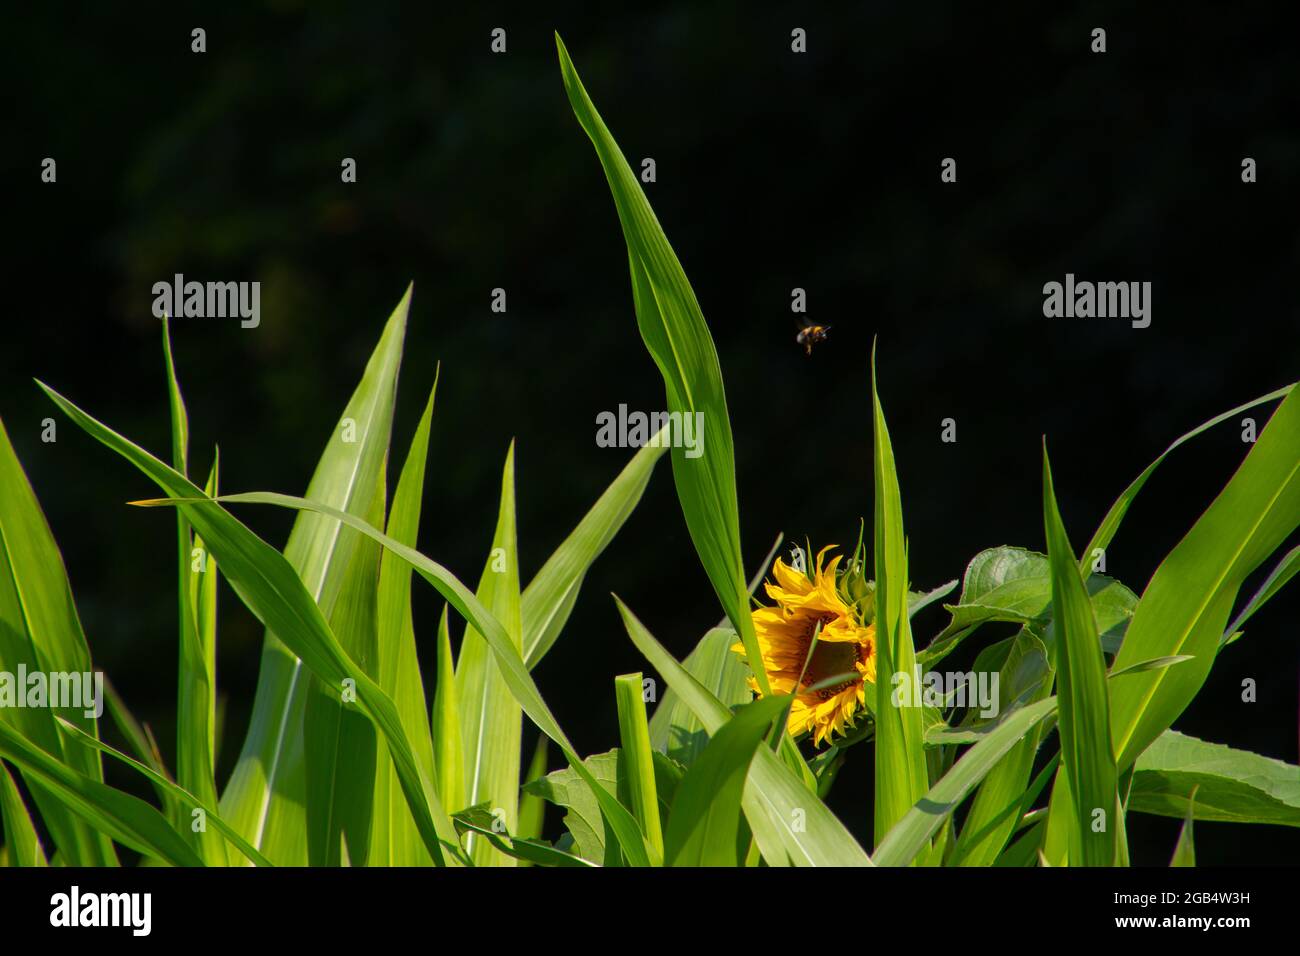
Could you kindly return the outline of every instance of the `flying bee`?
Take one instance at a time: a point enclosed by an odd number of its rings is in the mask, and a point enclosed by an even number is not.
[[[796,337],[797,343],[804,346],[806,354],[810,356],[813,346],[826,340],[831,327],[811,323],[802,327]]]

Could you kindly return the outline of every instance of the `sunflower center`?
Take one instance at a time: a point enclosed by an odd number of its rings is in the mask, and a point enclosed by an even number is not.
[[[842,674],[856,674],[855,665],[859,658],[859,648],[854,644],[842,642],[827,642],[819,641],[807,666],[803,686],[808,687],[828,678]],[[820,689],[817,693],[820,698],[824,700],[834,696],[855,683],[857,678],[847,679],[837,686]]]

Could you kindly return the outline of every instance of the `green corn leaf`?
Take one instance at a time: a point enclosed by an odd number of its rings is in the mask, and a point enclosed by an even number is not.
[[[147,803],[79,772],[32,743],[6,722],[0,721],[0,755],[22,770],[26,778],[39,780],[45,791],[96,831],[138,852],[176,866],[204,866],[203,861],[163,815]],[[70,754],[84,748],[69,746]]]
[[[256,846],[278,864],[303,865],[308,861],[306,806],[305,740],[311,731],[304,720],[309,683],[300,660],[283,644],[282,637],[270,632],[266,637],[250,726],[234,772],[221,798],[222,814]],[[308,487],[307,495],[353,514],[364,514],[373,502],[388,451],[395,390],[411,296],[409,287],[389,319],[359,384],[333,432]],[[342,588],[348,561],[359,540],[338,522],[314,513],[298,515],[283,553],[327,619]]]
[[[872,357],[872,404],[874,428],[874,518],[876,593],[875,776],[874,822],[877,839],[882,838],[929,789],[921,710],[916,707],[898,706],[891,691],[893,674],[911,675],[917,670],[908,612],[909,588],[906,539],[904,534],[900,493],[891,441],[878,395],[874,347]]]
[[[180,653],[179,670],[182,690],[178,694],[178,715],[185,714],[183,730],[178,724],[177,769],[191,786],[185,787],[210,806],[216,806],[219,801],[215,771],[216,751],[216,669],[218,569],[201,536],[192,535],[188,578],[189,604],[194,624],[193,631],[182,630],[184,645]],[[209,865],[223,865],[230,859],[227,844],[217,832],[198,833],[200,851]],[[210,497],[218,495],[220,459],[217,450],[204,492]],[[191,533],[186,521],[186,535]]]
[[[961,830],[953,854],[952,863],[965,866],[981,866],[994,864],[1015,832],[1025,793],[1044,728],[1039,724],[1026,733],[1025,738],[1014,745],[1003,760],[981,782]],[[1046,698],[1050,693],[1053,679],[1047,648],[1031,627],[1026,626],[1019,632],[999,673],[999,714],[1006,714],[1020,696],[1026,693],[1028,702],[1035,702]]]
[[[224,837],[253,864],[259,866],[272,866],[268,860],[239,835],[237,831],[222,819],[214,809],[215,802],[205,802],[144,763],[140,762],[87,734],[67,721],[59,717],[61,729],[80,743],[117,759],[146,777],[156,787],[167,791],[184,810],[184,822],[193,831],[195,821],[193,810],[203,810],[202,820],[204,825],[211,824],[220,836]]]
[[[1097,550],[1105,550],[1113,539],[1133,501],[1152,474],[1170,453],[1181,445],[1216,425],[1235,417],[1246,410],[1287,396],[1295,386],[1289,385],[1253,400],[1208,420],[1177,439],[1130,484],[1112,506],[1083,553],[1080,567],[1086,575]]]
[[[928,852],[927,843],[975,786],[992,770],[1011,748],[1041,721],[1056,710],[1057,699],[1053,697],[1018,709],[964,753],[948,771],[900,820],[880,841],[872,858],[877,866],[907,866]]]
[[[649,843],[662,858],[665,846],[658,806],[653,755],[645,711],[642,674],[634,673],[615,677],[616,699],[622,749],[631,808]],[[737,793],[737,809],[739,805],[739,793]]]
[[[207,667],[200,646],[194,596],[193,543],[191,530],[183,514],[177,513],[178,625],[177,773],[186,788],[204,791],[205,798],[215,792],[216,782],[212,767],[212,752],[206,741],[203,723],[208,714],[204,698],[214,690],[214,675]],[[177,378],[170,338],[170,320],[165,315],[161,323],[169,402],[172,443],[172,464],[178,473],[188,476],[188,416]],[[164,797],[166,812],[181,832],[185,833],[182,807],[168,795]],[[211,862],[215,862],[204,848],[204,834],[194,834],[190,837],[197,851]],[[210,853],[224,855],[224,846],[216,835]]]
[[[258,492],[221,497],[223,502],[274,505],[295,509],[316,511],[334,518],[374,540],[411,564],[487,642],[493,651],[498,668],[523,710],[544,733],[559,745],[570,765],[586,780],[588,772],[543,700],[514,643],[503,626],[461,582],[445,568],[423,555],[380,532],[360,518],[319,502],[281,494]],[[597,785],[593,779],[588,781],[596,794],[601,810],[615,835],[623,852],[633,865],[644,866],[652,863],[649,850],[635,820],[613,795]],[[176,504],[183,507],[194,507],[204,502],[185,499],[166,499],[146,504]]]
[[[725,618],[718,626],[709,630],[682,663],[686,670],[729,710],[747,702],[753,697],[747,682],[748,670],[731,649],[740,639]],[[664,753],[686,766],[690,765],[707,744],[708,734],[701,722],[670,686],[663,689],[649,726],[652,746],[658,751]],[[781,545],[784,536],[778,535],[772,547],[748,583],[748,593],[753,595],[761,583]]]
[[[422,839],[437,863],[442,860],[441,842],[458,849],[457,836],[427,776],[420,772],[392,701],[343,651],[311,594],[288,560],[171,468],[82,411],[66,399],[46,387],[47,394],[80,427],[133,464],[172,497],[152,504],[174,504],[183,509],[188,519],[209,546],[237,595],[311,672],[341,690],[345,680],[351,680],[358,702],[383,734],[400,775],[404,794],[418,822]],[[331,508],[327,514],[344,523],[376,531],[356,516]],[[222,804],[221,815],[239,830],[239,824],[226,813]],[[259,848],[272,861],[277,857]]]
[[[308,694],[305,712],[305,769],[307,789],[308,860],[312,866],[339,866],[345,849],[351,866],[369,865],[375,789],[377,744],[374,726],[365,714],[346,704],[357,696],[348,688],[341,689],[313,674],[308,678]],[[377,582],[381,549],[373,542],[364,539],[354,546],[343,575],[343,585],[328,616],[328,626],[346,657],[372,680],[378,679],[377,616]],[[382,475],[367,517],[369,521],[382,524],[385,510],[385,483]]]
[[[1037,865],[1045,832],[1045,822],[1040,821],[1031,827],[1021,836],[1016,839],[996,860],[993,865],[997,867],[1012,867],[1023,868]]]
[[[1196,859],[1193,830],[1194,812],[1196,791],[1194,787],[1188,798],[1187,813],[1169,866],[1183,868],[1196,866]]]
[[[1061,519],[1054,492],[1050,463],[1044,446],[1043,463],[1043,512],[1052,578],[1052,593],[1057,635],[1055,657],[1058,673],[1058,727],[1061,739],[1062,767],[1067,775],[1081,851],[1079,861],[1088,866],[1111,866],[1115,862],[1117,846],[1116,832],[1122,823],[1119,809],[1116,767],[1111,741],[1106,672],[1089,595]]]
[[[549,739],[543,734],[538,737],[533,756],[525,773],[523,789],[521,788],[518,837],[530,840],[540,839],[544,827],[545,800],[540,796],[527,790],[528,785],[543,778],[546,774]]]
[[[666,862],[673,866],[738,866],[737,844],[741,834],[741,807],[749,768],[774,719],[784,715],[789,704],[787,696],[768,696],[746,705],[712,735],[705,750],[691,767],[677,789],[666,837]]]
[[[845,827],[806,784],[798,774],[767,747],[760,747],[749,770],[742,806],[760,852],[769,865],[824,866],[871,866],[872,861]],[[664,649],[630,610],[614,597],[630,639],[712,736],[730,719],[730,711]]]
[[[8,865],[18,867],[48,867],[48,862],[40,842],[35,825],[5,764],[0,760],[0,819],[2,819]]]
[[[214,726],[216,686],[216,595],[217,573],[214,562],[209,560],[201,540],[195,540],[185,515],[176,513],[178,560],[178,658],[176,761],[178,785],[196,795],[209,808],[217,803]],[[162,328],[172,436],[172,465],[178,473],[189,476],[189,430],[188,417],[177,376],[171,342],[169,320],[164,316]],[[228,859],[225,839],[215,829],[196,832],[187,825],[188,809],[164,788],[163,801],[169,817],[209,865],[225,865]],[[205,492],[210,496],[217,494],[219,459],[215,457]]]
[[[61,554],[4,427],[0,421],[0,671],[16,675],[21,667],[31,672],[87,675],[93,668]],[[66,864],[87,866],[116,865],[117,859],[109,839],[91,828],[23,764],[16,763],[28,784],[37,811],[48,827],[55,848]],[[0,707],[0,720],[46,752],[63,760],[72,770],[97,782],[103,779],[98,753],[80,748],[66,752],[54,718],[59,714],[91,733],[97,734],[97,720],[85,716],[86,708]]]
[[[747,603],[740,538],[733,441],[717,351],[698,302],[682,268],[639,183],[591,101],[558,34],[556,40],[563,80],[575,115],[592,142],[607,178],[628,249],[634,301],[640,333],[664,380],[669,412],[680,416],[682,426],[704,423],[693,434],[700,444],[690,456],[680,442],[671,455],[675,481],[685,521],[704,568],[725,611],[741,638],[761,691],[767,695],[769,688]]]
[[[448,606],[444,604],[437,631],[437,666],[435,694],[431,722],[431,726],[438,791],[444,807],[466,808],[463,737],[460,724],[453,656],[451,648],[448,620]]]
[[[1114,664],[1116,668],[1165,656],[1192,655],[1195,659],[1175,666],[1127,676],[1111,686],[1111,720],[1118,765],[1124,771],[1182,712],[1205,681],[1218,649],[1240,585],[1300,526],[1300,393],[1292,391],[1276,410],[1226,487],[1157,569],[1143,595]]]
[[[140,761],[156,773],[170,781],[172,777],[164,763],[156,741],[151,732],[133,716],[109,679],[105,675],[104,690],[107,710],[114,725]],[[165,806],[178,805],[165,788],[154,787]],[[169,819],[178,820],[178,816],[168,813]]]
[[[564,867],[589,868],[596,865],[580,857],[560,850],[541,840],[524,838],[507,832],[499,833],[484,823],[476,822],[468,809],[463,813],[454,816],[457,827],[482,837],[485,843],[519,864]]]
[[[1233,635],[1239,634],[1246,621],[1300,571],[1300,544],[1286,554],[1278,563],[1254,595],[1225,630],[1220,644],[1230,643]]]
[[[734,630],[719,627],[709,630],[682,663],[687,672],[729,711],[750,701],[753,696],[746,681],[748,670],[731,647],[740,640]],[[667,687],[649,725],[652,745],[689,768],[706,747],[709,734],[693,710],[672,687]]]
[[[379,568],[377,622],[378,683],[394,701],[418,765],[434,781],[445,808],[451,807],[435,769],[434,749],[424,688],[421,680],[411,608],[411,567],[389,552],[383,551]],[[433,863],[418,837],[415,821],[406,805],[396,770],[383,742],[379,743],[376,762],[370,865],[411,866]],[[399,478],[387,524],[387,535],[413,548],[417,542],[432,417],[438,373]],[[453,740],[459,756],[459,728]]]
[[[1130,811],[1182,818],[1189,812],[1195,792],[1195,815],[1197,819],[1239,823],[1268,823],[1300,827],[1300,766],[1206,741],[1173,731],[1166,731],[1137,759],[1127,805]]]
[[[587,571],[609,544],[639,503],[655,466],[668,447],[666,426],[650,443],[638,450],[629,463],[596,502],[574,530],[547,560],[523,592],[521,609],[524,655],[527,666],[533,669],[558,638],[574,606]]]
[[[522,711],[486,640],[472,628],[467,628],[455,668],[464,753],[466,797],[471,806],[486,800],[509,832],[516,832],[521,765]],[[496,620],[502,623],[515,652],[522,653],[521,612],[515,508],[514,443],[510,444],[503,472],[498,520],[490,552],[475,596]],[[514,865],[513,858],[495,853],[489,843],[471,835],[467,842],[475,865]]]

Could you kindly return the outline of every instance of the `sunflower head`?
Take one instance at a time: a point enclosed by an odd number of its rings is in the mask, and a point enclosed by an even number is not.
[[[773,694],[795,694],[788,721],[789,732],[796,737],[811,731],[818,746],[836,733],[844,734],[865,707],[865,682],[875,683],[874,585],[864,579],[861,547],[848,568],[840,569],[841,555],[825,560],[834,545],[821,549],[811,569],[800,570],[777,558],[772,570],[773,580],[765,583],[765,593],[775,604],[758,606],[751,612],[762,659]],[[744,656],[744,646],[738,642],[731,649]],[[758,682],[751,676],[750,687],[759,694]],[[843,678],[828,684],[830,678]]]

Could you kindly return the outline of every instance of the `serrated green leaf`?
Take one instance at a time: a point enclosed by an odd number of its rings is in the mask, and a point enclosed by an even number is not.
[[[1195,815],[1197,819],[1241,823],[1268,823],[1300,827],[1300,766],[1171,731],[1165,731],[1136,761],[1127,807],[1131,811],[1178,817],[1185,816],[1195,790]]]

